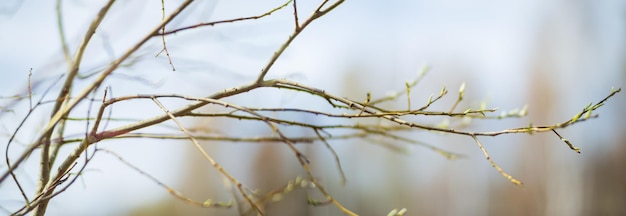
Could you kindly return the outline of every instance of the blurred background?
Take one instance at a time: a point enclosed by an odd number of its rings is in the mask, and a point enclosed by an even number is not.
[[[365,100],[367,91],[378,98],[403,89],[406,82],[415,79],[423,65],[432,68],[411,94],[412,107],[421,107],[430,95],[447,86],[451,94],[430,109],[447,111],[454,102],[458,87],[466,82],[465,99],[457,110],[478,106],[482,101],[505,112],[528,105],[529,114],[526,118],[499,120],[475,120],[464,130],[491,131],[523,126],[561,123],[569,119],[591,102],[597,102],[610,93],[611,87],[626,87],[626,1],[613,0],[485,1],[403,1],[395,2],[362,0],[346,2],[308,27],[287,50],[269,73],[269,78],[286,78],[354,99]],[[626,141],[624,117],[626,102],[621,92],[598,111],[601,117],[558,131],[582,150],[581,155],[572,151],[554,134],[523,134],[481,138],[482,143],[495,161],[510,174],[524,182],[523,187],[513,185],[492,168],[471,138],[413,130],[401,135],[465,156],[451,161],[427,148],[391,140],[340,140],[330,142],[341,160],[348,181],[343,187],[333,157],[322,143],[297,145],[311,159],[313,172],[336,199],[350,209],[362,215],[385,215],[394,208],[407,208],[410,215],[626,215]],[[160,38],[153,38],[103,85],[111,87],[111,96],[166,93],[206,96],[225,88],[236,87],[254,80],[262,67],[293,30],[293,12],[291,6],[262,19],[198,28],[167,36],[166,41],[176,71],[172,70],[165,55],[156,56],[163,47]],[[25,95],[31,67],[34,98],[40,98],[51,85],[54,93],[61,87],[54,82],[67,70],[61,47],[55,1],[25,1],[10,0],[0,2],[0,106],[11,108],[2,111],[0,127],[2,151],[14,159],[31,141],[50,113],[45,106],[29,120],[7,154],[6,147],[8,139],[28,110],[28,101],[14,103],[13,95]],[[189,206],[171,196],[154,182],[125,165],[113,155],[102,152],[96,155],[76,184],[50,203],[48,215],[238,215],[237,209],[205,209]],[[98,143],[97,147],[115,152],[134,165],[187,196],[197,200],[229,201],[234,197],[219,175],[187,141],[148,139],[123,139]],[[305,174],[288,148],[281,143],[234,143],[213,141],[203,143],[206,151],[243,183],[263,194]],[[114,5],[88,47],[81,69],[83,75],[99,72],[161,21],[161,1],[120,1]],[[197,1],[167,27],[171,29],[204,22],[260,15],[284,3],[280,1],[238,1]],[[258,90],[224,100],[238,105],[268,107],[296,107],[332,111],[327,103],[305,94],[272,90]],[[69,0],[61,3],[63,27],[70,52],[74,53],[92,19],[106,1]],[[225,119],[182,119],[187,126],[206,133],[248,137],[273,135],[267,126]],[[284,195],[282,200],[267,206],[268,215],[342,215],[334,206],[313,207],[306,204],[307,194],[323,199],[314,189],[301,189]],[[139,120],[163,113],[151,101],[133,101],[113,107],[112,117]],[[0,184],[0,214],[8,214],[24,204],[12,180]],[[27,191],[34,191],[37,179],[37,158],[33,157],[16,172]],[[326,125],[338,121],[304,114],[293,113],[284,118]],[[300,20],[309,16],[319,2],[298,1]],[[68,134],[78,137],[85,131],[85,121],[68,124]],[[288,127],[285,131],[289,136],[316,136],[312,130]],[[407,107],[405,98],[384,105],[389,108],[402,109]],[[71,116],[84,117],[90,107],[86,102]],[[78,92],[95,77],[87,76],[72,90]],[[166,12],[172,12],[181,1],[165,1]],[[185,101],[162,101],[171,109],[183,106]],[[443,119],[420,117],[414,121],[435,124]],[[173,132],[172,128],[154,127],[145,132]],[[112,121],[105,127],[113,128],[130,122]],[[206,107],[206,113],[221,109],[217,107]]]

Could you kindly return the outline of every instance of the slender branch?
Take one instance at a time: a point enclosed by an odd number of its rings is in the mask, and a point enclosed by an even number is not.
[[[440,111],[400,110],[389,110],[383,113],[361,114],[348,114],[344,113],[340,114],[330,113],[320,111],[303,109],[297,108],[248,108],[255,111],[287,112],[307,113],[315,115],[319,115],[323,116],[339,118],[377,118],[386,115],[404,116],[409,115],[439,116],[461,117],[484,118],[491,118],[488,116],[483,116],[482,114],[490,112],[494,112],[497,110],[495,109],[471,110],[467,112],[459,112],[453,113]],[[206,115],[221,115],[218,113],[212,113]],[[472,114],[481,114],[479,115],[470,115]],[[496,116],[492,118],[497,118],[500,116]]]
[[[580,154],[581,152],[579,147],[577,147],[573,146],[573,145],[570,141],[563,137],[557,132],[553,129],[552,131],[564,142],[567,144],[570,149]]]
[[[323,136],[320,134],[319,129],[314,129],[314,131],[319,139],[324,143],[327,148],[332,154],[335,160],[335,162],[341,178],[341,185],[345,185],[346,183],[346,179],[345,174],[342,167],[339,157],[336,152]]]
[[[58,29],[62,47],[64,58],[68,67],[72,67],[72,61],[70,52],[68,46],[64,31],[64,26],[62,16],[63,12],[62,11],[62,0],[57,0],[56,3],[57,24]]]
[[[171,65],[172,69],[172,71],[175,71],[175,68],[173,62],[172,62],[170,54],[167,48],[165,39],[165,35],[163,34],[161,38],[162,40],[163,47],[162,51],[165,52],[166,55],[170,65]],[[162,8],[162,20],[165,19],[165,4],[164,0],[161,0]],[[161,32],[165,32],[165,25],[163,25],[161,31]],[[156,55],[157,57],[160,53]]]
[[[507,173],[498,165],[495,162],[490,156],[486,150],[480,142],[476,136],[471,136],[474,140],[477,145],[484,155],[486,159],[490,162],[491,166],[495,168],[500,174],[512,183],[516,185],[521,186],[523,183],[520,181],[516,179]]]
[[[166,189],[168,192],[170,194],[176,198],[188,204],[200,207],[212,207],[229,208],[233,205],[232,201],[226,202],[212,202],[208,200],[203,202],[196,201],[185,196],[171,187],[160,181],[155,177],[142,170],[136,166],[126,160],[118,154],[112,151],[105,149],[97,149],[97,151],[102,151],[110,154],[121,162],[141,175],[147,177],[158,185]]]
[[[240,21],[249,20],[253,20],[262,18],[266,16],[268,16],[277,11],[285,7],[294,0],[290,0],[285,3],[284,4],[265,13],[260,15],[247,17],[238,18],[225,20],[216,21],[212,22],[195,24],[195,25],[185,27],[176,29],[169,31],[164,31],[164,28],[161,32],[157,32],[154,36],[163,36],[176,33],[181,31],[198,28],[199,27],[208,26],[212,26],[220,24],[228,23],[232,23]]]
[[[456,101],[455,102],[448,112],[452,113],[460,102],[463,100],[464,93],[465,87],[466,86],[465,82],[463,82],[460,87],[459,90],[459,94]]]
[[[293,0],[294,20],[295,24],[295,28],[296,30],[300,29],[300,26],[298,18],[297,3],[297,1],[295,0]]]
[[[261,84],[265,78],[265,77],[274,64],[282,54],[290,45],[297,36],[310,24],[315,20],[324,15],[328,12],[341,4],[345,0],[339,0],[334,3],[327,9],[322,11],[321,8],[327,1],[323,2],[318,8],[311,16],[300,25],[300,28],[295,29],[293,33],[289,37],[279,48],[272,56],[269,61],[266,65],[261,71],[254,83]]]
[[[46,89],[43,93],[41,97],[38,101],[34,106],[30,105],[30,101],[32,100],[32,93],[29,84],[29,107],[31,107],[28,112],[20,122],[16,128],[11,135],[6,145],[5,154],[5,160],[7,167],[7,172],[2,175],[2,178],[0,178],[0,183],[4,181],[9,174],[16,184],[26,202],[26,206],[30,206],[30,202],[25,193],[14,172],[14,169],[21,164],[21,160],[17,160],[14,164],[15,166],[11,163],[9,155],[11,144],[16,137],[18,133],[22,128],[26,122],[38,107],[44,103],[44,99],[48,94],[54,85],[59,81],[61,77],[59,79],[55,80],[51,86]]]
[[[171,112],[160,103],[158,99],[154,98],[152,99],[159,108],[169,116],[171,120],[175,122],[175,123],[180,129],[189,139],[194,145],[194,146],[212,166],[225,176],[230,182],[237,187],[240,193],[249,204],[256,209],[257,213],[264,216],[264,213],[260,207],[253,201],[243,188],[243,184],[228,172],[207,153],[198,142],[194,137],[178,120]]]
[[[388,101],[390,101],[394,100],[398,97],[406,93],[408,93],[406,89],[404,89],[388,94],[388,96],[377,99],[374,99],[369,103],[373,105]],[[418,76],[413,80],[409,82],[408,81],[409,88],[413,88],[419,84],[420,82],[425,76],[430,69],[431,68],[427,66],[423,66],[418,73]]]

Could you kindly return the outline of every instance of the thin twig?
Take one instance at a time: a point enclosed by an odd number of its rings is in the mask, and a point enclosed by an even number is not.
[[[13,177],[17,184],[18,183],[14,173],[13,174],[14,170],[23,160],[18,159],[14,164],[17,164],[14,167],[10,161],[9,155],[11,144],[15,138],[22,127],[37,107],[45,103],[43,100],[57,83],[59,82],[62,77],[58,77],[60,78],[56,80],[46,89],[37,103],[26,115],[20,122],[16,128],[11,135],[6,145],[5,152],[5,161],[7,165],[7,172],[3,174],[0,179],[0,183],[4,181],[9,174]]]
[[[332,154],[335,159],[336,164],[341,178],[341,184],[342,186],[346,184],[346,179],[345,174],[342,167],[339,157],[336,152],[332,147],[321,134],[320,135],[319,129],[314,129],[314,131],[319,139],[324,143],[327,148]]]
[[[278,50],[274,52],[273,56],[270,59],[266,65],[260,72],[255,82],[256,84],[261,84],[265,78],[265,77],[273,65],[287,48],[300,33],[310,24],[315,20],[321,17],[344,2],[344,0],[338,0],[325,10],[320,10],[323,5],[329,1],[322,2],[316,11],[314,11],[312,15],[302,23],[300,28],[294,30],[285,42],[280,46]]]
[[[165,52],[166,55],[170,65],[171,65],[173,71],[175,71],[175,68],[168,50],[166,44],[165,37],[164,33],[163,35],[161,35],[163,47],[162,51]],[[164,0],[161,0],[162,8],[162,20],[166,19],[165,18],[165,4]],[[163,25],[161,31],[161,32],[165,32],[165,25]],[[158,57],[159,53],[154,57]]]
[[[300,26],[298,18],[297,4],[296,2],[298,1],[294,0],[293,1],[293,6],[294,14],[295,28],[296,30],[300,29]]]
[[[460,102],[463,100],[464,93],[465,87],[465,82],[463,82],[460,87],[459,90],[459,94],[457,98],[457,99],[453,105],[450,109],[449,112],[452,113]]]
[[[255,208],[258,214],[264,215],[264,212],[262,210],[252,199],[246,192],[242,183],[229,173],[206,152],[194,137],[178,120],[168,109],[161,104],[157,98],[153,98],[153,100],[161,110],[167,114],[170,118],[180,129],[189,139],[194,145],[194,146],[212,166],[225,176],[231,183],[237,187],[240,193],[244,198],[251,206]]]
[[[388,94],[388,96],[377,99],[373,99],[370,103],[373,105],[388,101],[395,100],[395,99],[403,94],[407,93],[406,89],[404,89],[394,92]],[[423,66],[418,73],[418,75],[415,79],[410,82],[408,82],[410,88],[413,88],[419,84],[420,82],[425,76],[430,69],[431,68],[427,66]]]
[[[31,110],[33,109],[32,102],[32,90],[31,86],[32,72],[32,68],[30,68],[28,76],[28,95],[29,105],[29,109]]]
[[[161,187],[167,190],[167,192],[176,198],[188,204],[200,207],[214,207],[229,208],[233,205],[232,201],[226,202],[200,202],[189,198],[185,196],[171,187],[160,181],[155,177],[142,170],[136,166],[126,160],[118,154],[112,151],[105,149],[97,149],[98,151],[102,151],[112,155],[113,156],[125,165],[129,167],[141,175],[147,177]]]
[[[580,154],[581,152],[579,147],[577,147],[573,146],[573,145],[570,141],[563,137],[557,132],[554,129],[552,130],[561,140],[562,141],[566,143],[570,149]]]
[[[282,5],[271,10],[263,14],[255,16],[246,17],[224,20],[216,21],[212,22],[195,24],[195,25],[184,27],[172,30],[166,32],[164,31],[155,33],[154,36],[162,36],[176,33],[182,31],[196,28],[206,26],[212,26],[220,24],[228,23],[232,23],[240,21],[249,20],[253,20],[262,18],[266,16],[268,16],[277,11],[285,7],[294,0],[290,0],[288,1]]]
[[[61,16],[63,15],[62,8],[62,0],[57,0],[56,3],[57,26],[58,27],[61,44],[65,61],[68,68],[72,66],[72,60],[70,52],[68,46],[64,31],[63,17]]]
[[[477,137],[476,136],[472,136],[472,137],[477,145],[484,155],[486,159],[490,162],[491,166],[495,168],[500,174],[512,183],[519,186],[522,186],[523,184],[522,182],[516,179],[507,173],[498,165],[495,162],[489,155],[485,148],[483,146],[479,141]]]

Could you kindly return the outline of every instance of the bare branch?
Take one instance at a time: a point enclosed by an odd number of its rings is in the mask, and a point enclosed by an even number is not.
[[[233,206],[233,201],[223,202],[216,202],[209,200],[202,202],[197,201],[187,197],[173,188],[160,181],[155,177],[147,173],[126,160],[118,154],[112,151],[105,149],[97,149],[97,151],[102,151],[112,155],[121,162],[135,171],[144,176],[148,178],[166,190],[173,196],[182,201],[188,204],[200,207],[212,207],[225,208],[229,208]]]
[[[193,143],[195,148],[201,153],[206,160],[210,162],[212,166],[225,176],[231,183],[236,186],[240,193],[249,204],[255,208],[258,214],[264,215],[264,213],[260,207],[256,204],[248,194],[244,188],[244,185],[241,183],[233,176],[229,173],[208,154],[200,145],[191,133],[178,121],[176,117],[155,98],[151,99],[157,104],[159,108],[169,116],[171,120],[175,122],[176,124],[181,130],[189,139]]]
[[[271,10],[263,14],[255,16],[246,17],[224,20],[216,21],[212,22],[195,24],[195,25],[185,27],[172,30],[167,32],[163,29],[161,32],[157,32],[154,36],[163,36],[176,33],[181,31],[193,29],[200,27],[207,26],[212,26],[220,24],[231,23],[247,20],[253,20],[262,18],[268,16],[277,11],[284,8],[285,7],[294,0],[290,0],[288,1],[282,5]]]
[[[269,61],[261,71],[255,82],[256,84],[261,84],[265,78],[265,77],[273,65],[287,48],[300,33],[310,24],[315,20],[341,4],[345,0],[338,0],[330,6],[327,10],[321,11],[321,7],[329,1],[322,2],[316,11],[314,11],[312,15],[300,25],[300,28],[295,29],[291,34],[287,40],[280,46],[278,50],[274,52],[273,56],[271,57]]]
[[[297,4],[296,2],[298,1],[294,0],[293,1],[294,16],[295,28],[296,30],[300,29],[300,26],[298,18]]]
[[[175,71],[175,68],[168,50],[166,44],[165,38],[165,34],[162,34],[161,36],[163,47],[162,52],[165,52],[166,55],[170,65],[172,66],[172,71]],[[162,20],[165,19],[165,4],[164,0],[161,1],[162,7]],[[161,31],[161,32],[165,32],[165,25],[163,25]],[[158,57],[159,53],[154,57]]]
[[[516,179],[507,173],[498,165],[495,162],[490,156],[485,149],[476,136],[471,136],[474,140],[477,145],[484,155],[486,159],[490,162],[491,166],[495,168],[499,173],[513,184],[521,186],[523,183],[520,181]]]

